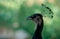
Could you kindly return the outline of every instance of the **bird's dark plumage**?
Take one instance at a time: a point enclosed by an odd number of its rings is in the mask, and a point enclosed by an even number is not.
[[[29,20],[29,18],[35,22],[36,22],[37,26],[36,30],[32,38],[33,39],[42,39],[42,35],[40,34],[42,34],[43,24],[43,16],[40,14],[35,14],[33,15],[28,17]]]

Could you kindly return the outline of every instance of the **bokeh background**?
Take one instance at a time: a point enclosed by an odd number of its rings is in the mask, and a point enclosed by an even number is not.
[[[39,13],[43,15],[44,23],[44,28],[42,34],[43,39],[60,39],[60,0],[0,0],[0,39],[31,39],[34,33],[36,25],[35,26],[34,22],[26,20],[27,17],[35,13]],[[51,14],[48,13],[51,13],[48,9],[40,5],[43,4],[44,4],[50,8],[54,14],[53,13],[53,18],[51,18]],[[47,17],[44,17],[45,16]]]

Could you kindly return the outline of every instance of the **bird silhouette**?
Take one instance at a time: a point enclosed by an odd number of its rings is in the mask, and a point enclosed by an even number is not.
[[[34,21],[37,25],[37,27],[33,36],[32,39],[42,39],[42,35],[40,34],[42,34],[43,26],[43,16],[40,14],[33,14],[33,15],[28,17],[27,19],[30,20]]]

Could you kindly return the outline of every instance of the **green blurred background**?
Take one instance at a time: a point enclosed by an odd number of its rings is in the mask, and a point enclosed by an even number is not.
[[[43,39],[60,39],[60,0],[0,0],[0,38],[4,38],[5,39],[9,38],[12,39],[31,39],[34,33],[36,25],[35,26],[34,22],[26,20],[27,17],[35,13],[39,13],[43,15],[44,23],[44,28],[42,34]],[[54,14],[53,13],[53,18],[51,18],[51,14],[49,14],[50,12],[48,9],[40,5],[43,4],[44,4],[50,8]],[[47,17],[44,17],[45,16]]]

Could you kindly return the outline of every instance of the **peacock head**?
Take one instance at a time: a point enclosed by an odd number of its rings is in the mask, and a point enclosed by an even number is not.
[[[29,20],[31,20],[38,24],[42,24],[41,23],[43,19],[43,16],[40,14],[34,14],[30,16],[26,19]]]

